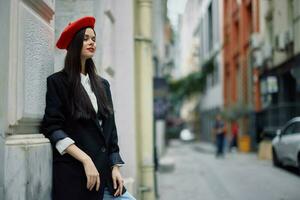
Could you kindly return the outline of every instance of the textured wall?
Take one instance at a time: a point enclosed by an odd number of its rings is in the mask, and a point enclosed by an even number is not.
[[[4,199],[4,162],[1,162],[4,160],[5,136],[4,138],[7,118],[7,107],[8,77],[8,59],[9,53],[8,49],[9,45],[9,40],[6,36],[10,35],[10,24],[6,22],[8,22],[10,18],[10,10],[9,1],[0,1],[0,22],[1,26],[0,31],[0,38],[4,38],[1,43],[2,47],[0,50],[0,71],[1,69],[0,78],[1,81],[0,86],[0,162],[0,200]]]
[[[52,20],[54,0],[28,1],[30,0],[10,0],[0,6],[5,6],[4,9],[12,11],[7,18],[1,14],[1,25],[6,24],[10,27],[6,29],[5,35],[1,30],[1,37],[5,39],[3,45],[8,49],[5,52],[5,64],[1,63],[1,71],[5,73],[5,78],[1,79],[0,97],[6,97],[1,106],[1,135],[3,132],[0,143],[0,190],[0,200],[28,200],[39,199],[50,200],[51,196],[51,188],[52,156],[49,141],[40,134],[36,134],[38,124],[44,112],[46,84],[46,77],[54,71],[54,55],[53,50],[54,36],[54,32]]]
[[[54,71],[54,67],[53,62],[54,55],[53,46],[54,42],[53,27],[52,27],[37,15],[37,14],[24,4],[20,4],[20,22],[19,20],[20,28],[20,50],[22,53],[19,58],[22,58],[20,65],[22,65],[23,71],[23,77],[25,78],[20,80],[22,83],[24,91],[24,103],[23,101],[24,109],[24,116],[42,116],[44,111],[45,103],[46,77]]]

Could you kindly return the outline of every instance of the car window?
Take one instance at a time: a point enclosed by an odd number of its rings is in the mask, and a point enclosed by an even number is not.
[[[296,125],[296,123],[294,123],[290,125],[286,128],[285,129],[283,132],[283,136],[290,135],[293,133]]]
[[[296,122],[292,132],[292,134],[300,134],[300,122]]]

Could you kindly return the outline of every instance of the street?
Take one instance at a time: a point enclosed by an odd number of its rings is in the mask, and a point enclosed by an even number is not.
[[[271,161],[266,161],[258,160],[255,154],[227,153],[225,157],[216,159],[214,153],[214,148],[210,144],[202,143],[183,143],[179,141],[172,141],[164,157],[173,159],[175,164],[174,170],[170,171],[159,172],[158,179],[158,188],[160,196],[160,200],[247,200],[300,200],[300,176],[285,169],[280,169],[273,167]]]

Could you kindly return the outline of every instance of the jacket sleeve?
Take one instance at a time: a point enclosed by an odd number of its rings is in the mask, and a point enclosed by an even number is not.
[[[124,162],[121,157],[119,151],[120,153],[120,151],[118,143],[118,138],[117,129],[116,127],[114,113],[109,116],[109,120],[111,121],[112,125],[112,131],[111,135],[110,146],[108,147],[109,151],[110,165],[112,166],[120,164],[124,164]],[[110,103],[113,110],[113,105],[111,93],[110,88],[109,82],[105,80],[107,97],[108,97],[108,100]]]
[[[58,87],[56,82],[51,76],[47,78],[46,104],[45,111],[43,119],[40,126],[40,132],[44,134],[50,141],[53,146],[57,143],[56,142],[67,137],[69,136],[63,131],[63,128],[65,120],[65,116],[63,112],[63,107],[62,109],[63,104],[58,92]]]

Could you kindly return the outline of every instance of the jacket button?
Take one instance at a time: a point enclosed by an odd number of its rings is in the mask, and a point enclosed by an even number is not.
[[[102,152],[106,152],[106,148],[104,147],[102,147],[101,150]]]

